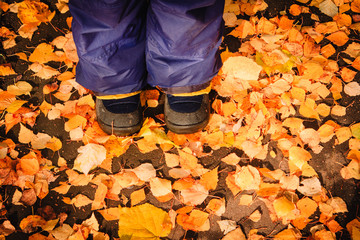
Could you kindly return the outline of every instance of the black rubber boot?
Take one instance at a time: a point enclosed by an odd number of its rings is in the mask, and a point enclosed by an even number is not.
[[[166,95],[165,98],[164,112],[166,125],[173,132],[179,134],[187,134],[194,133],[204,128],[208,124],[210,116],[210,109],[209,94],[202,94],[204,95],[185,97],[178,97],[171,95]]]
[[[113,100],[108,100],[96,99],[96,110],[97,120],[101,129],[105,132],[109,134],[113,134],[119,136],[127,136],[133,134],[137,132],[141,129],[143,120],[143,113],[142,108],[140,102],[139,94],[134,96],[126,98]]]

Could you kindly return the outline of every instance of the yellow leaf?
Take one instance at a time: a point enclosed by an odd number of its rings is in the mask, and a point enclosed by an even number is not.
[[[238,26],[231,32],[228,34],[238,38],[245,38],[249,35],[251,35],[255,34],[255,30],[251,23],[250,22],[246,20],[242,20]],[[225,60],[224,58],[223,60]]]
[[[220,160],[230,165],[234,165],[234,166],[238,164],[241,159],[239,159],[241,158],[237,156],[236,153],[232,153],[230,154]]]
[[[353,220],[348,223],[347,223],[346,227],[349,232],[351,235],[353,240],[359,240],[360,238],[360,221],[357,219],[353,219]]]
[[[7,110],[7,112],[11,113],[15,113],[17,110],[21,108],[23,104],[27,103],[27,101],[21,100],[16,100],[9,105],[11,106],[8,106],[6,110]]]
[[[341,176],[345,179],[349,179],[352,178],[356,179],[360,179],[360,162],[355,160],[352,160],[347,166],[343,167],[340,171]]]
[[[129,208],[119,208],[119,233],[120,238],[126,237],[130,237],[136,239],[160,239],[160,237],[167,237],[170,232],[172,228],[172,224],[168,213],[161,209],[147,203]]]
[[[304,89],[296,87],[292,87],[290,91],[292,98],[296,99],[300,102],[304,102],[305,101],[305,97],[306,93]]]
[[[246,240],[246,237],[242,231],[241,228],[236,228],[236,229],[230,232],[221,239],[223,240]]]
[[[106,149],[104,146],[92,143],[89,143],[88,145],[82,146],[78,149],[79,154],[75,160],[74,163],[74,169],[82,172],[86,174],[87,175],[88,173],[92,168],[97,166],[101,164],[106,158]]]
[[[302,169],[304,164],[312,158],[311,154],[309,152],[302,148],[295,146],[294,146],[290,148],[289,153],[289,165],[295,167],[292,172],[296,171],[297,170],[295,169],[300,170]],[[291,164],[293,165],[290,165]]]
[[[316,104],[315,101],[309,98],[307,98],[305,102],[300,105],[299,113],[303,116],[307,118],[314,118],[320,120],[319,116],[315,109],[316,108]]]
[[[4,12],[8,11],[9,7],[9,4],[1,1],[0,4],[0,10],[1,8]]]
[[[327,117],[330,113],[330,108],[327,104],[323,103],[320,103],[316,108],[316,112],[323,117]]]
[[[273,205],[275,211],[278,217],[281,218],[285,217],[291,213],[295,208],[295,204],[287,199],[286,197],[281,197],[279,198],[274,200]]]
[[[331,232],[326,230],[327,229],[322,229],[322,230],[315,232],[314,236],[315,240],[335,240],[336,238],[335,239],[335,234]]]
[[[336,51],[334,47],[333,48],[332,44],[329,44],[321,48],[321,53],[325,58],[329,58],[331,56],[336,53]]]
[[[349,127],[342,127],[338,129],[335,132],[335,134],[339,142],[337,143],[341,144],[346,141],[352,137],[352,135],[351,131]]]
[[[60,141],[61,140],[55,137],[52,137],[50,141],[46,143],[46,148],[48,148],[55,152],[56,151],[60,150],[62,147],[62,142]]]
[[[27,55],[25,53],[21,52],[19,53],[14,54],[16,55],[20,58],[19,59],[26,61],[28,61]]]
[[[12,85],[11,85],[7,87],[7,91],[12,94],[17,95],[30,94],[31,89],[32,91],[32,86],[28,83],[24,81],[20,81]]]
[[[22,124],[20,124],[20,130],[18,139],[20,143],[30,143],[31,139],[32,141],[33,135],[34,135],[32,131],[27,128]]]
[[[335,16],[334,15],[333,20],[337,23],[339,27],[343,27],[344,26],[348,27],[352,24],[352,20],[351,16],[350,16],[347,14],[339,14]]]

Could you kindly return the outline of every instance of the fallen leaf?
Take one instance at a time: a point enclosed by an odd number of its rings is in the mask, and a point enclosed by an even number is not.
[[[161,237],[167,237],[171,230],[172,226],[170,218],[168,213],[161,209],[149,204],[148,202],[144,204],[129,208],[121,207],[119,209],[119,219],[120,219],[118,224],[119,228],[119,233],[120,238],[128,237],[142,239],[148,238],[149,239],[158,239]]]
[[[164,202],[169,200],[173,198],[172,189],[172,184],[170,180],[160,178],[156,177],[154,177],[149,180],[150,185],[150,189],[152,193],[159,201]],[[167,197],[164,199],[165,195]]]
[[[290,229],[286,229],[278,233],[274,236],[274,239],[279,240],[296,240],[301,239],[302,235],[301,234],[297,229],[293,228],[288,228]]]
[[[313,200],[307,197],[300,199],[296,204],[297,207],[300,211],[301,216],[305,217],[303,218],[308,218],[313,214],[314,214],[317,208],[318,208],[318,204]]]
[[[259,172],[256,168],[250,165],[246,166],[245,166],[238,168],[235,174],[235,184],[242,190],[259,190],[261,179]]]
[[[319,8],[321,12],[331,17],[333,17],[337,15],[338,13],[338,8],[334,3],[333,1],[329,0],[324,0],[319,4]]]
[[[178,214],[176,221],[181,226],[186,230],[201,231],[206,231],[210,229],[210,225],[208,217],[209,217],[209,214],[199,210],[195,209],[190,212],[190,214]]]
[[[237,225],[235,221],[231,220],[220,220],[222,221],[217,221],[218,224],[221,230],[225,235],[234,230],[237,228]]]
[[[206,207],[206,211],[210,213],[210,214],[214,214],[218,216],[222,216],[225,212],[226,209],[225,204],[225,199],[221,198],[223,199],[211,199]]]
[[[130,197],[131,201],[131,204],[132,206],[136,205],[144,200],[145,200],[146,197],[144,189],[142,189],[144,188],[140,189],[131,193]]]
[[[30,153],[24,156],[20,159],[20,167],[23,173],[29,175],[33,175],[37,173],[40,169],[39,161],[38,160],[34,152],[30,152]]]
[[[144,163],[137,167],[132,170],[132,172],[134,172],[139,179],[145,182],[149,182],[151,179],[156,177],[156,171],[153,166],[152,164],[148,163]]]
[[[356,82],[351,82],[347,84],[344,87],[344,91],[347,95],[351,96],[355,96],[360,95],[360,85]]]
[[[261,220],[261,214],[259,210],[257,210],[253,212],[249,217],[249,219],[253,221],[253,222],[257,222]]]
[[[74,163],[74,169],[82,172],[86,174],[87,175],[91,169],[101,164],[104,159],[105,161],[106,157],[106,149],[104,146],[92,143],[89,143],[88,145],[82,146],[78,149],[79,154],[75,160]]]
[[[11,94],[18,95],[29,95],[32,89],[32,85],[31,85],[27,82],[23,81],[19,81],[13,85],[11,85],[7,87],[7,91]]]
[[[321,184],[318,178],[317,177],[313,177],[311,178],[302,180],[297,190],[301,193],[306,196],[313,196],[317,194],[321,193],[322,189]]]
[[[22,230],[26,233],[30,233],[35,231],[39,229],[37,228],[42,228],[46,223],[46,222],[41,216],[37,215],[30,215],[25,218],[22,219],[19,225]]]
[[[246,240],[246,237],[242,231],[241,228],[236,228],[236,229],[230,232],[221,239],[223,240]]]
[[[273,203],[273,206],[278,217],[281,218],[288,216],[290,213],[291,212],[296,208],[294,203],[290,201],[285,197],[281,197],[276,199],[275,199]]]

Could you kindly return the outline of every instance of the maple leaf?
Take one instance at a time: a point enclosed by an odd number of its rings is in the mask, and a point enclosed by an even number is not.
[[[160,239],[160,237],[167,237],[171,230],[172,224],[168,213],[163,210],[152,205],[147,203],[129,208],[123,207],[119,207],[119,231],[118,233],[121,238],[127,237],[131,238],[144,239]]]

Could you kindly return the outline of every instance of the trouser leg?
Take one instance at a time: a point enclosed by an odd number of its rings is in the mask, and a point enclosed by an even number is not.
[[[221,42],[223,21],[222,17],[224,4],[224,0],[184,0],[180,1],[168,0],[150,0],[147,19],[147,29],[146,58],[148,73],[148,84],[155,86],[159,86],[169,93],[180,93],[193,92],[207,87],[210,81],[217,73],[221,66],[221,61],[218,49]]]
[[[76,80],[83,86],[93,91],[98,95],[109,95],[127,93],[138,91],[144,86],[146,79],[145,54],[145,28],[147,1],[143,0],[131,1],[133,0],[70,0],[69,5],[73,18],[73,34],[79,57],[79,61],[76,71]]]

